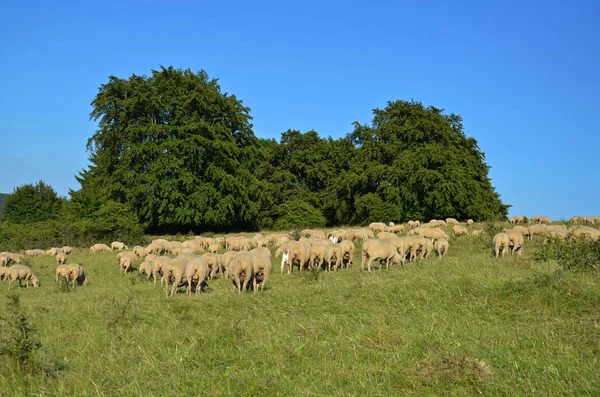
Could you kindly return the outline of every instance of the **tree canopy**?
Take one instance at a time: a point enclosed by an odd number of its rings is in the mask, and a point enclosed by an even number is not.
[[[388,101],[386,108],[373,110],[373,121],[368,125],[355,122],[353,131],[339,139],[323,138],[315,131],[301,132],[293,129],[283,132],[279,141],[256,138],[252,129],[250,109],[233,95],[223,93],[216,79],[211,79],[205,71],[196,72],[162,67],[148,76],[133,75],[126,79],[110,76],[92,102],[91,119],[98,121],[98,129],[88,142],[91,166],[77,176],[82,189],[70,193],[79,217],[93,219],[107,202],[113,202],[135,214],[147,231],[165,232],[254,230],[260,228],[321,225],[362,224],[372,221],[401,222],[409,219],[454,218],[482,220],[506,217],[509,206],[502,203],[488,176],[489,167],[475,139],[464,134],[461,116],[413,101]]]
[[[6,197],[2,214],[2,221],[10,221],[19,224],[38,222],[56,218],[61,208],[61,200],[51,186],[42,181],[35,184],[26,184],[16,187],[12,193]]]
[[[80,175],[80,182],[95,193],[74,195],[84,209],[86,204],[98,206],[103,197],[127,205],[139,218],[147,229],[178,230],[182,228],[214,230],[254,228],[258,216],[257,196],[258,183],[251,171],[257,165],[259,145],[253,133],[249,111],[234,95],[222,93],[216,79],[211,79],[205,71],[197,72],[164,67],[159,70],[152,70],[152,76],[132,76],[126,80],[111,75],[108,82],[102,85],[92,103],[91,119],[99,121],[99,128],[87,143],[92,165]]]

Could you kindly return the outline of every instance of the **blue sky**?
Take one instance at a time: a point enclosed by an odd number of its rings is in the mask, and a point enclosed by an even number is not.
[[[341,137],[352,130],[351,122],[370,123],[373,109],[395,99],[415,100],[462,115],[466,134],[477,139],[491,168],[489,177],[505,203],[512,204],[511,215],[547,215],[556,220],[574,215],[600,215],[600,135],[598,129],[600,78],[600,1],[489,2],[473,1],[423,2],[381,1],[226,2],[172,1],[141,1],[3,2],[0,6],[0,134],[2,150],[0,157],[0,192],[9,193],[18,185],[45,180],[61,195],[79,187],[73,175],[88,165],[85,144],[97,126],[89,118],[91,100],[110,75],[126,78],[133,74],[147,74],[163,65],[207,71],[211,77],[218,77],[223,91],[236,94],[251,110],[256,136],[277,139],[285,129],[316,130],[322,136]]]

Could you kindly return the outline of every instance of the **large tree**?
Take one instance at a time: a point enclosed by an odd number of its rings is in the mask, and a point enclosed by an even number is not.
[[[216,79],[210,79],[206,72],[161,67],[149,76],[133,75],[127,79],[110,76],[108,82],[102,85],[92,103],[91,119],[100,122],[97,131],[88,141],[91,166],[80,174],[81,191],[72,193],[73,199],[82,214],[95,212],[101,203],[110,200],[124,204],[137,214],[141,222],[148,230],[163,231],[244,229],[253,228],[257,221],[258,209],[257,201],[258,183],[251,170],[257,166],[259,145],[253,133],[249,111],[236,96],[223,93]]]
[[[57,217],[61,208],[62,202],[54,189],[43,181],[40,181],[34,185],[32,184],[25,184],[14,189],[13,193],[7,196],[5,200],[2,216],[2,221],[9,221],[20,224],[37,222],[52,219]]]
[[[390,221],[454,217],[461,219],[471,218],[481,220],[507,216],[508,206],[503,204],[491,184],[484,155],[474,138],[465,136],[461,117],[455,114],[445,115],[442,110],[432,107],[424,107],[420,102],[408,101],[389,102],[385,108],[373,110],[374,117],[371,125],[361,125],[355,122],[355,129],[348,137],[356,148],[351,161],[351,173],[345,176],[349,190],[352,195],[355,215],[353,222],[363,222],[373,220]]]

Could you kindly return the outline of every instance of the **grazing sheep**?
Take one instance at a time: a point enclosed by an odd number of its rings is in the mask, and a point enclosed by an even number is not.
[[[253,266],[253,289],[256,294],[259,288],[264,291],[264,287],[270,276],[272,268],[271,260],[270,256],[260,252],[251,253]]]
[[[41,249],[33,249],[31,250],[26,250],[24,255],[32,257],[42,256],[46,255],[46,251],[45,251]]]
[[[7,255],[3,254],[0,254],[0,267],[6,267],[9,263],[10,259]]]
[[[327,270],[331,272],[332,266],[336,272],[342,257],[342,250],[340,245],[336,244],[332,244],[327,246],[324,258],[324,260],[327,264]]]
[[[8,268],[6,267],[0,267],[0,281],[2,281],[8,278]]]
[[[163,275],[163,269],[165,265],[169,263],[172,259],[170,257],[166,256],[161,256],[156,258],[153,262],[153,267],[152,271],[154,283],[155,288],[156,287],[156,283],[159,278],[160,278],[160,283],[162,286],[163,281],[164,281],[162,277]]]
[[[511,255],[515,255],[515,251],[519,255],[521,255],[523,248],[524,240],[523,236],[520,232],[512,230],[507,233],[509,240],[509,248],[512,250]]]
[[[472,236],[476,236],[483,235],[484,233],[484,231],[480,229],[478,230],[473,230],[471,233]]]
[[[14,263],[18,264],[22,262],[24,255],[14,253],[10,252],[0,252],[0,256],[5,256],[7,259],[7,264]]]
[[[55,255],[59,252],[62,252],[62,248],[54,247],[52,248],[51,248],[46,251],[46,255],[53,256],[57,256]]]
[[[208,246],[208,252],[211,253],[216,254],[220,248],[218,243],[216,242],[212,243]]]
[[[60,264],[65,264],[67,259],[67,255],[62,252],[59,252],[55,257],[57,264],[62,265]]]
[[[72,247],[68,246],[63,246],[61,249],[64,254],[69,255],[72,253],[73,249]]]
[[[309,237],[307,236],[318,238],[325,239],[325,234],[323,231],[311,229],[306,229],[301,231],[301,236],[304,236]]]
[[[545,229],[545,241],[547,241],[549,237],[550,238],[555,238],[564,239],[568,235],[568,231],[566,226],[562,225],[547,225]]]
[[[400,238],[403,244],[404,248],[404,254],[402,255],[404,260],[408,256],[410,262],[414,262],[416,259],[418,254],[421,253],[422,258],[424,253],[423,253],[426,243],[425,238],[418,235],[414,235],[410,236],[405,236]]]
[[[292,272],[293,265],[297,262],[300,272],[305,267],[310,270],[311,248],[309,244],[298,242],[293,245],[286,251],[288,256],[288,275]]]
[[[322,241],[313,242],[311,246],[310,257],[310,265],[316,266],[320,269],[322,268],[328,244],[332,244],[327,240]]]
[[[148,280],[149,280],[153,273],[152,274],[153,266],[153,262],[145,260],[140,265],[138,270],[139,274],[144,275],[146,275]]]
[[[512,231],[515,231],[519,233],[524,237],[525,237],[529,240],[532,240],[532,237],[530,229],[527,227],[526,227],[518,225],[513,227]]]
[[[377,234],[377,238],[379,239],[383,239],[398,238],[398,237],[395,233],[387,232],[380,232]]]
[[[434,248],[438,255],[438,257],[442,258],[446,256],[449,247],[449,243],[448,240],[442,239],[438,240],[436,240],[434,244]]]
[[[260,247],[252,248],[254,249],[250,250],[250,253],[260,253],[266,255],[270,258],[271,258],[271,251],[267,248],[263,246],[258,246]]]
[[[381,222],[373,222],[368,225],[368,228],[372,230],[373,232],[377,231],[382,232],[386,230],[386,226],[385,223]]]
[[[228,273],[232,280],[234,286],[234,290],[236,290],[240,293],[247,290],[248,284],[254,275],[254,267],[252,259],[252,254],[245,252],[237,255],[230,261],[228,268]]]
[[[94,244],[94,245],[90,247],[90,252],[94,253],[98,252],[111,251],[113,250],[105,244]]]
[[[454,225],[452,229],[455,236],[466,235],[470,234],[466,226]]]
[[[21,287],[22,280],[26,280],[26,286],[29,287],[29,281],[31,281],[34,287],[39,287],[40,283],[38,279],[29,267],[22,265],[12,265],[7,269],[7,273],[5,278],[9,280],[9,290],[10,290],[15,280],[19,280],[19,287]]]
[[[111,249],[114,250],[124,250],[129,248],[124,244],[124,243],[116,241],[115,241],[111,243]]]
[[[508,250],[510,241],[509,236],[505,233],[499,233],[494,236],[492,241],[496,258],[501,254],[502,257],[504,257],[506,251]]]
[[[373,260],[379,260],[379,268],[381,271],[382,261],[386,261],[386,269],[389,268],[390,261],[395,260],[396,263],[401,263],[401,259],[395,244],[392,241],[384,239],[369,239],[363,243],[362,251],[363,250],[361,265],[361,269],[364,271],[365,262],[366,262],[368,271],[371,272],[371,264]]]
[[[473,225],[473,223],[474,223],[472,219],[468,219],[466,222],[466,225],[469,227]]]
[[[574,228],[571,233],[572,233],[574,237],[579,237],[583,235],[586,236],[595,241],[600,239],[600,230],[585,226],[581,226]]]
[[[533,224],[535,225],[531,225],[527,228],[529,231],[529,238],[531,240],[535,234],[536,235],[544,236],[546,231],[547,226],[543,224]],[[519,226],[515,226],[515,228],[513,229],[515,229]]]
[[[458,220],[457,220],[454,218],[448,218],[445,220],[447,224],[457,225],[459,224]]]
[[[187,281],[187,292],[189,296],[191,294],[192,284],[194,283],[196,284],[195,293],[201,292],[204,285],[206,285],[206,281],[209,275],[209,269],[207,264],[202,257],[197,256],[188,262],[185,269],[185,278]],[[177,282],[177,279],[174,281]]]
[[[429,258],[429,257],[434,250],[434,244],[433,240],[426,238],[424,238],[425,242],[425,244],[422,251],[422,258]]]
[[[427,228],[419,227],[421,228],[416,228],[410,231],[408,235],[417,235],[435,240],[440,239],[444,239],[448,240],[449,238],[447,234],[442,230],[433,228]]]
[[[539,216],[537,221],[540,223],[545,224],[550,224],[551,222],[550,218],[545,216]]]
[[[220,262],[222,259],[221,255],[220,255],[208,252],[210,253],[206,253],[201,256],[204,260],[208,267],[209,271],[209,278],[212,280],[216,274],[221,268],[221,266]]]
[[[140,246],[136,246],[132,249],[135,254],[137,258],[141,258],[145,257],[148,253],[148,252],[145,247]]]
[[[165,284],[165,295],[169,297],[169,284],[171,281],[173,282],[171,291],[170,296],[174,296],[176,288],[181,285],[185,278],[186,268],[188,261],[184,259],[180,258],[175,258],[166,263],[162,269],[163,274],[162,279]]]
[[[353,263],[353,259],[356,248],[354,244],[351,240],[344,240],[340,243],[341,253],[341,257],[340,266],[347,268]]]
[[[56,283],[59,284],[60,277],[64,277],[67,281],[71,281],[74,288],[75,284],[82,285],[87,285],[88,281],[82,266],[74,263],[65,265],[63,264],[58,266],[56,270]]]

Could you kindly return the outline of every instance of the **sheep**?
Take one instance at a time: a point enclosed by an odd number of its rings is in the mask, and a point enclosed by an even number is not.
[[[264,291],[264,287],[270,276],[272,268],[271,260],[270,256],[260,252],[261,251],[251,252],[253,267],[253,289],[256,294],[259,288]]]
[[[169,263],[172,259],[170,257],[166,256],[162,256],[158,257],[152,262],[153,266],[152,273],[154,282],[154,286],[156,287],[156,283],[160,275],[160,284],[162,285],[163,281],[164,281],[162,277],[163,273],[163,269],[165,265]]]
[[[72,253],[73,249],[72,247],[68,246],[63,246],[61,249],[64,254],[69,255]]]
[[[248,284],[254,275],[254,267],[252,259],[252,254],[244,252],[237,255],[230,261],[228,268],[228,273],[232,280],[234,286],[234,290],[236,290],[240,293],[247,290]]]
[[[146,275],[148,280],[149,280],[153,273],[153,263],[152,261],[144,260],[140,265],[138,271],[140,275]]]
[[[586,236],[595,241],[599,239],[600,239],[600,230],[585,226],[580,226],[572,230],[573,237]]]
[[[544,224],[533,224],[535,225],[531,225],[527,228],[529,232],[529,238],[531,241],[534,235],[539,235],[543,236],[545,234],[547,226]],[[515,226],[515,228],[513,229],[515,229],[519,226]]]
[[[289,241],[285,241],[280,247],[279,246],[275,252],[275,256],[277,256],[282,255],[281,266],[281,273],[283,273],[285,265],[289,263],[289,253],[288,249],[292,247],[293,245],[298,243],[296,241],[288,240]]]
[[[509,247],[511,250],[511,255],[514,256],[515,252],[519,255],[521,255],[523,248],[524,240],[523,236],[520,232],[512,230],[507,233],[509,240]]]
[[[0,267],[6,267],[9,263],[10,259],[7,255],[3,254],[0,254]]]
[[[444,239],[449,240],[448,236],[443,230],[431,228],[425,228],[422,227],[411,230],[408,235],[420,235],[420,236],[429,238],[435,240],[440,239]]]
[[[325,234],[323,231],[311,229],[306,229],[301,231],[301,236],[306,236],[306,237],[310,236],[312,237],[325,239]]]
[[[389,263],[393,260],[397,263],[401,263],[401,259],[395,244],[391,241],[386,239],[369,239],[363,243],[362,251],[363,250],[361,265],[361,268],[364,272],[365,261],[366,263],[368,272],[371,272],[371,264],[373,260],[379,260],[379,269],[381,270],[383,260],[386,260],[386,269],[389,268]]]
[[[118,241],[117,241],[115,241],[111,243],[111,249],[114,250],[124,250],[129,248],[123,243]]]
[[[209,270],[209,279],[213,279],[216,274],[220,269],[221,267],[220,262],[222,259],[221,255],[220,255],[208,252],[210,253],[206,253],[201,256],[207,265]]]
[[[41,249],[33,249],[31,250],[26,250],[25,253],[26,256],[35,257],[40,256],[44,256],[46,253],[47,252]]]
[[[145,247],[139,246],[140,245],[133,247],[133,252],[134,252],[137,258],[141,258],[145,257],[148,253],[148,252]]]
[[[332,266],[334,271],[338,270],[337,269],[341,260],[342,254],[341,246],[336,244],[332,244],[327,246],[324,258],[323,259],[327,264],[327,271],[331,271]]]
[[[176,258],[172,259],[166,263],[162,269],[163,274],[162,279],[165,284],[165,294],[168,298],[169,294],[169,282],[173,281],[171,292],[169,296],[173,296],[177,287],[182,283],[185,277],[186,268],[188,261],[184,259],[180,258]]]
[[[290,274],[292,270],[294,264],[297,262],[300,272],[305,267],[310,270],[311,251],[311,247],[306,243],[298,242],[286,250],[288,257],[288,274]]]
[[[434,244],[433,240],[426,238],[424,238],[425,242],[425,244],[422,251],[422,258],[429,258],[429,257],[434,250]]]
[[[527,227],[526,227],[518,225],[516,226],[515,226],[510,230],[518,232],[523,236],[527,238],[528,240],[532,240],[532,237],[530,229]]]
[[[112,251],[112,249],[105,244],[94,244],[94,245],[90,247],[90,252],[94,253],[97,252]]]
[[[310,265],[316,266],[320,269],[322,267],[327,247],[328,243],[331,243],[327,240],[324,240],[328,242],[315,242],[311,245],[310,256],[310,263],[309,268],[310,270]]]
[[[476,230],[473,230],[471,233],[472,236],[478,236],[484,234],[484,231],[480,229]]]
[[[341,257],[340,266],[347,268],[353,263],[353,259],[356,248],[354,244],[351,240],[344,240],[340,243],[341,253]]]
[[[269,256],[270,259],[271,257],[271,252],[268,248],[261,246],[254,248],[251,251],[250,249],[250,253],[260,253]]]
[[[455,236],[466,235],[470,234],[466,226],[454,225],[452,229]]]
[[[538,222],[544,224],[550,224],[551,222],[550,218],[545,216],[539,216],[538,218]]]
[[[422,258],[424,254],[424,250],[426,242],[424,237],[417,235],[413,235],[411,236],[405,236],[400,238],[403,244],[404,248],[403,261],[408,254],[409,262],[414,262],[418,254],[421,253]]]
[[[56,283],[58,284],[61,276],[72,282],[72,286],[75,287],[75,284],[82,285],[87,285],[88,281],[82,266],[78,264],[72,263],[74,264],[62,264],[57,267],[56,272]]]
[[[506,251],[508,250],[510,241],[509,236],[505,233],[499,233],[494,236],[492,241],[496,258],[501,254],[502,257],[504,257]]]
[[[206,285],[206,281],[209,275],[209,268],[207,264],[202,257],[198,256],[187,262],[185,270],[185,277],[187,280],[187,292],[189,296],[191,293],[192,285],[195,281],[196,285],[195,293],[202,292],[202,286]]]
[[[24,255],[14,253],[10,252],[0,252],[0,256],[5,256],[7,259],[7,264],[11,263],[15,263],[17,264],[21,263],[24,257]]]
[[[377,236],[378,239],[386,239],[395,238],[399,237],[394,233],[388,232],[379,232]]]
[[[373,222],[368,225],[368,228],[375,232],[376,231],[382,232],[385,231],[386,227],[385,223],[381,222]]]
[[[2,281],[8,278],[8,268],[6,267],[0,267],[0,281]]]
[[[222,259],[220,265],[221,271],[226,277],[230,276],[228,274],[228,266],[231,261],[236,255],[240,253],[246,252],[248,251],[227,251],[223,254],[222,255]]]
[[[57,264],[62,265],[60,264],[65,264],[67,259],[67,255],[62,252],[59,252],[55,257]]]
[[[447,224],[457,225],[459,224],[458,220],[457,220],[454,218],[448,218],[445,220]]]
[[[544,234],[546,242],[548,238],[556,238],[563,239],[568,235],[568,231],[565,225],[547,225]]]
[[[468,219],[466,222],[466,225],[469,227],[473,225],[473,223],[474,223],[472,219]]]
[[[51,248],[46,251],[46,255],[53,256],[57,256],[55,255],[59,252],[62,252],[62,248],[54,247],[52,248]]]
[[[216,242],[212,243],[208,246],[208,252],[211,253],[216,254],[220,248],[218,243]]]
[[[15,280],[19,280],[19,287],[21,287],[21,281],[24,280],[26,281],[26,286],[29,287],[29,281],[33,282],[32,283],[33,287],[39,287],[40,283],[39,280],[29,267],[22,265],[13,265],[8,268],[5,278],[9,280],[9,290],[10,290]]]
[[[434,244],[434,248],[437,253],[439,258],[442,258],[446,256],[449,247],[449,243],[448,240],[444,239],[438,239],[440,240],[436,240]]]
[[[397,233],[402,233],[406,230],[405,229],[404,225],[400,224],[396,225],[393,225],[389,227],[388,232]]]

